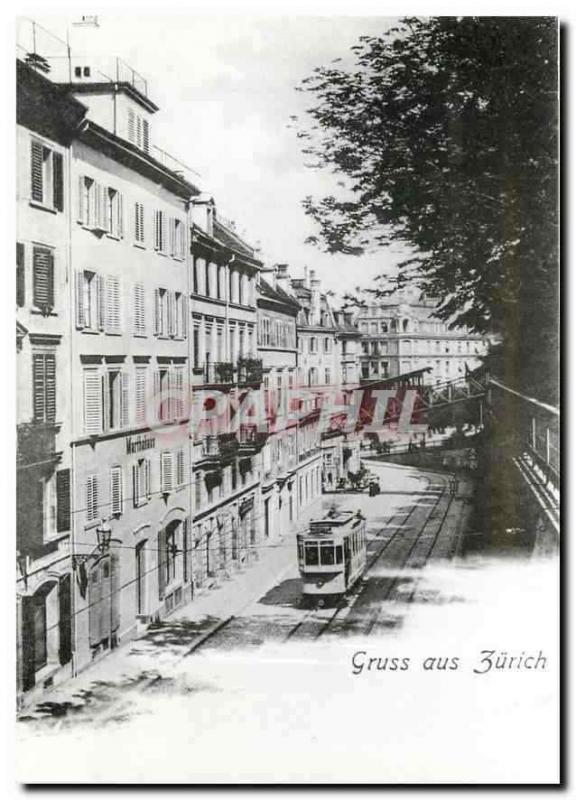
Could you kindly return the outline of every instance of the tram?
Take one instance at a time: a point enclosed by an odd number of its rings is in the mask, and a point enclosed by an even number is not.
[[[322,519],[310,521],[308,529],[297,534],[298,563],[302,584],[302,596],[304,604],[313,602],[322,605],[331,600],[336,600],[347,592],[362,575],[366,564],[366,519],[358,512],[332,509]]]

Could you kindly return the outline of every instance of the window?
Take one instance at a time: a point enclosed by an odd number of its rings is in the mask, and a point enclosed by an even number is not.
[[[180,487],[184,486],[185,482],[185,458],[184,449],[179,449],[176,454],[176,486]]]
[[[317,342],[315,337],[311,337],[309,341],[309,353],[313,353],[317,352]]]
[[[109,189],[88,176],[80,176],[79,180],[78,199],[78,221],[84,226],[96,231],[109,232],[109,212],[108,208],[109,204]]]
[[[161,210],[156,210],[154,216],[155,240],[155,250],[160,253],[166,254],[168,245],[167,238],[167,220],[166,213]]]
[[[144,207],[142,203],[135,202],[134,207],[134,242],[144,245],[145,241]]]
[[[319,564],[319,557],[318,546],[316,542],[305,542],[304,548],[305,550],[305,564],[309,566],[315,566]]]
[[[42,669],[47,663],[48,654],[47,649],[47,629],[46,606],[46,595],[40,590],[33,598],[33,609],[32,618],[33,622],[34,660],[34,672]]]
[[[176,532],[174,527],[170,527],[165,534],[165,580],[167,584],[176,578],[176,557],[177,553]]]
[[[329,368],[326,368],[325,371],[325,385],[329,385],[331,382],[331,372]]]
[[[150,146],[149,125],[149,121],[140,115],[135,113],[134,108],[129,108],[127,118],[128,140],[148,154]]]
[[[173,463],[173,453],[170,451],[163,451],[160,455],[161,481],[161,490],[163,493],[172,492],[174,484]]]
[[[330,353],[332,349],[331,345],[332,345],[330,338],[326,337],[324,340],[324,352],[326,353]]]
[[[32,201],[58,211],[63,211],[63,159],[61,154],[56,152],[36,139],[32,139],[30,156],[31,192],[30,196]]]
[[[185,255],[185,245],[184,226],[180,219],[173,218],[171,221],[171,256],[178,259],[184,259]]]
[[[95,331],[104,329],[105,300],[105,285],[104,278],[91,271],[85,270],[77,272],[76,281],[77,300],[76,305],[76,324],[79,329],[86,329]]]
[[[96,474],[92,474],[87,477],[85,488],[85,498],[86,518],[87,522],[92,522],[98,519],[98,478]]]
[[[109,186],[104,194],[106,213],[106,228],[109,235],[118,238],[122,238],[123,234],[123,197],[121,193]]]
[[[133,294],[133,330],[135,336],[146,336],[145,294],[144,286],[141,282],[134,285]]]
[[[54,474],[43,481],[43,508],[44,538],[48,540],[53,537],[57,530],[56,524],[57,522],[57,498]]]
[[[25,249],[23,243],[17,242],[16,253],[16,301],[17,307],[23,307],[25,304]]]
[[[166,289],[160,288],[155,290],[155,335],[164,336],[168,334],[168,294]]]
[[[54,252],[52,248],[39,245],[33,245],[33,304],[38,308],[47,313],[51,311],[54,305]]]
[[[113,466],[110,471],[110,502],[111,514],[118,516],[123,513],[124,494],[123,479],[123,471],[121,466]]]
[[[33,414],[34,422],[41,423],[54,422],[56,418],[56,380],[55,355],[51,353],[34,353],[32,362],[33,370]]]
[[[118,369],[112,369],[103,373],[97,368],[84,368],[84,429],[86,434],[93,435],[105,431],[116,430],[129,425],[129,396],[128,375]]]
[[[57,501],[56,526],[57,532],[64,532],[70,530],[70,469],[64,469],[56,471],[56,495]]]
[[[332,541],[320,542],[320,564],[325,566],[329,565],[333,565],[335,561],[334,542]]]
[[[133,503],[135,507],[139,507],[147,503],[151,497],[151,467],[150,460],[145,458],[140,458],[132,468],[133,480]]]

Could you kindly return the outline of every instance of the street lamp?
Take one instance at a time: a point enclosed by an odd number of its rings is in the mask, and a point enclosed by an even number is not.
[[[103,520],[101,524],[96,528],[97,544],[98,550],[100,554],[106,553],[110,548],[111,535],[112,531],[111,526]]]

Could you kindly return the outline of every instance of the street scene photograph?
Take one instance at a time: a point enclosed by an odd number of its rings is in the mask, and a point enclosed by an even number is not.
[[[554,16],[431,16],[427,17],[182,14],[155,12],[19,16],[16,22],[16,629],[16,770],[22,784],[196,784],[557,785],[560,780],[560,505],[559,24]]]

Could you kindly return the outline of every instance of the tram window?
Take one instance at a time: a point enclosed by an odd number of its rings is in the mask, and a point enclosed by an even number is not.
[[[323,565],[333,565],[335,562],[335,558],[333,542],[329,541],[330,542],[322,542],[320,545],[320,563]]]
[[[298,552],[298,560],[303,560],[304,554],[303,546],[301,542],[298,542],[297,548]]]
[[[343,560],[343,552],[342,545],[337,545],[335,549],[336,564],[341,564]]]
[[[317,542],[305,543],[305,565],[319,565],[319,556]]]

